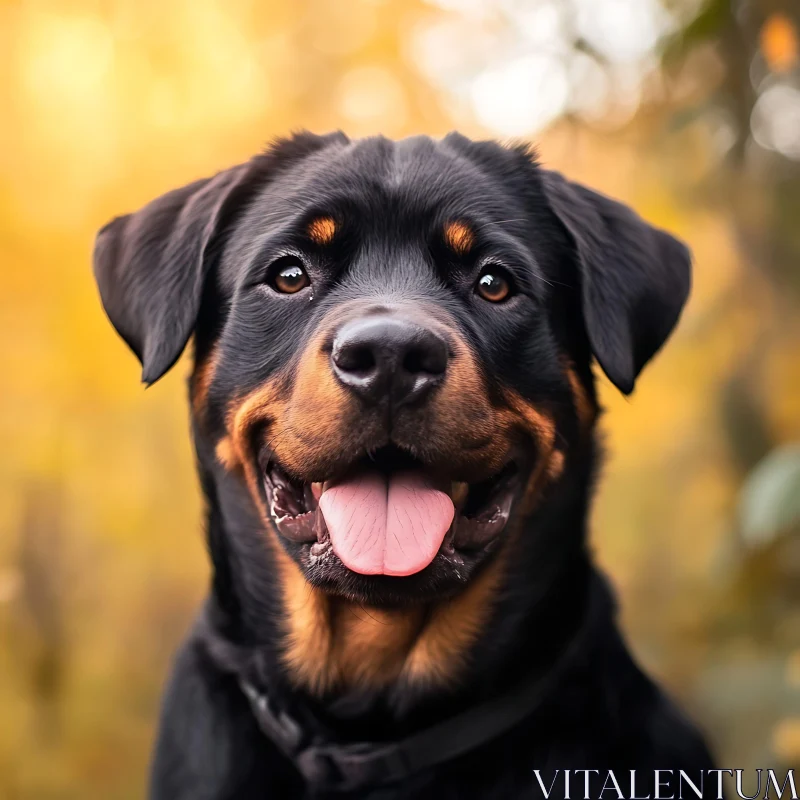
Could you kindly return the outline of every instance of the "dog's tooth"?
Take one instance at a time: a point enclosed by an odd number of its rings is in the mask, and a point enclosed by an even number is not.
[[[318,500],[322,493],[323,489],[323,483],[317,482],[311,483],[311,490],[313,495],[316,500]]]
[[[454,481],[451,485],[451,498],[456,509],[460,509],[465,502],[469,491],[469,484],[464,482],[458,482]]]
[[[303,497],[305,504],[306,510],[311,511],[316,508],[318,498],[314,496],[312,484],[304,484],[303,489]]]
[[[317,507],[314,520],[314,532],[317,538],[318,543],[323,544],[329,540],[329,535],[326,522],[322,513],[321,509]]]

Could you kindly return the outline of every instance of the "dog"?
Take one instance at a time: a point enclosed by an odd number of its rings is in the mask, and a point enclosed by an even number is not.
[[[94,270],[104,308],[114,327],[141,362],[143,383],[152,384],[171,368],[193,337],[189,403],[213,574],[208,598],[176,660],[163,703],[149,786],[154,800],[214,798],[482,798],[569,797],[558,772],[585,770],[587,796],[599,796],[594,772],[638,770],[640,796],[653,792],[656,769],[700,773],[714,764],[702,736],[633,660],[616,626],[614,596],[587,550],[587,515],[600,458],[596,434],[598,410],[593,361],[624,395],[675,327],[690,288],[691,254],[680,241],[648,224],[627,207],[542,167],[532,149],[463,137],[349,140],[342,132],[321,136],[303,132],[278,141],[250,161],[173,191],[101,228],[94,247]],[[582,795],[582,778],[574,777],[573,794]]]

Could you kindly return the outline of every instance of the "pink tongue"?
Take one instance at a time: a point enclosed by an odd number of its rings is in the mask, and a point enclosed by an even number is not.
[[[326,523],[334,552],[349,569],[362,574],[411,575],[423,569],[433,560],[453,520],[454,506],[449,496],[433,487],[423,474],[415,471],[401,472],[387,476],[377,471],[368,471],[326,488],[318,500]]]

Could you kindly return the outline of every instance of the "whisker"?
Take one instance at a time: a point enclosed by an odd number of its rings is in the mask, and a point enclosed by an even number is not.
[[[365,614],[371,619],[378,624],[384,625],[388,625],[390,623],[382,621],[376,618],[368,612],[366,608],[360,603],[358,605]]]
[[[515,222],[522,222],[526,221],[526,218],[512,218],[508,219],[487,222],[475,227],[478,230],[493,225],[498,225]]]

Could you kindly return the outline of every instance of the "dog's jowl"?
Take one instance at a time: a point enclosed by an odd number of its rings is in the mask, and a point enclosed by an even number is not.
[[[190,409],[214,576],[208,598],[177,658],[164,703],[151,777],[152,798],[512,798],[541,796],[539,776],[549,770],[703,770],[712,765],[701,736],[631,658],[616,627],[613,596],[587,551],[587,513],[598,464],[595,430],[598,413],[592,362],[625,394],[670,334],[690,290],[690,256],[685,246],[618,203],[540,167],[532,151],[463,138],[389,140],[303,134],[278,143],[250,161],[172,192],[102,228],[95,247],[95,273],[111,323],[142,362],[144,382],[158,381],[193,339]]]

